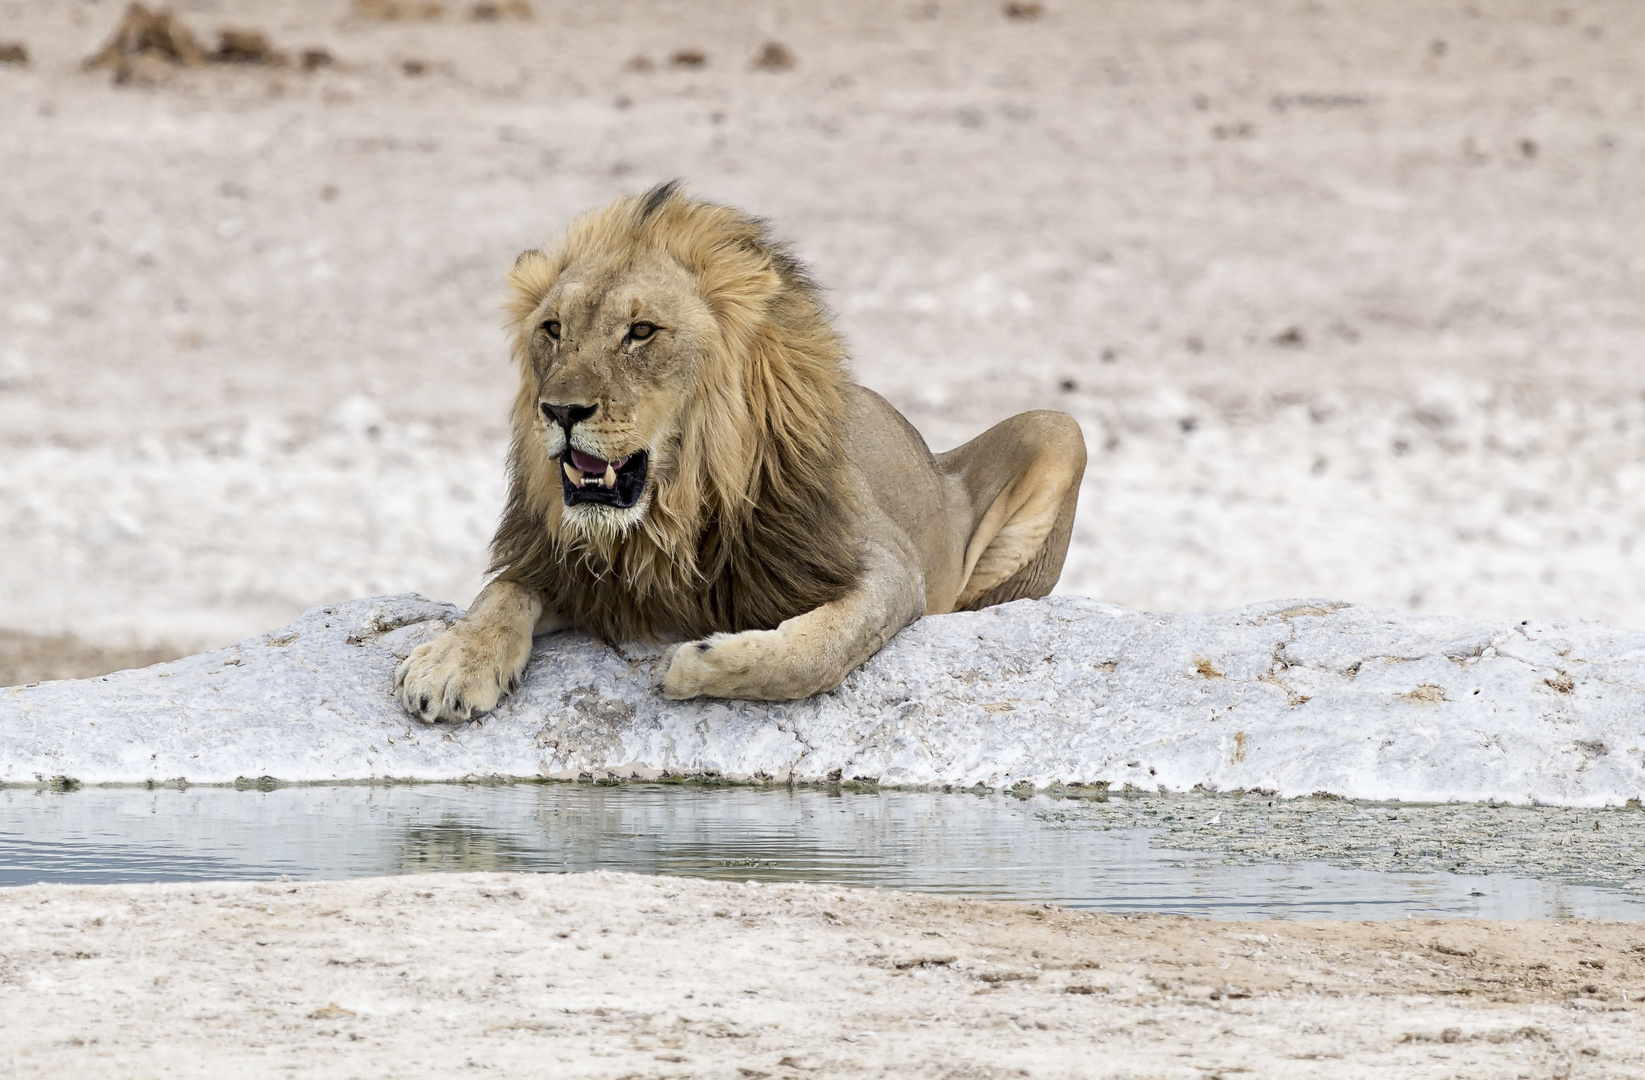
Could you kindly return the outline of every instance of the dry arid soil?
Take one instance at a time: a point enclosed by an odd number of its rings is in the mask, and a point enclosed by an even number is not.
[[[808,885],[741,884],[602,873],[576,875],[444,874],[340,882],[25,888],[0,893],[0,1076],[434,1076],[489,1070],[505,1076],[746,1078],[751,1077],[1217,1077],[1560,1078],[1645,1076],[1645,937],[1635,924],[1542,922],[1212,923],[1185,918],[1119,916]]]
[[[1020,5],[1015,18],[991,0],[785,4],[191,0],[174,10],[208,52],[224,30],[256,31],[286,62],[84,67],[121,20],[115,0],[4,0],[0,36],[28,57],[0,68],[0,628],[106,645],[201,649],[272,627],[317,603],[408,589],[465,604],[478,582],[502,493],[503,422],[512,379],[500,326],[501,274],[521,248],[548,242],[577,211],[668,178],[767,216],[828,288],[862,381],[888,395],[942,449],[1021,408],[1062,407],[1080,419],[1093,452],[1063,590],[1158,610],[1205,610],[1305,594],[1482,617],[1581,617],[1645,627],[1645,184],[1645,8],[1630,1],[1158,0]]]

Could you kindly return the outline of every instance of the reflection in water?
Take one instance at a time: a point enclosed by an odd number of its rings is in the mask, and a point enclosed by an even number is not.
[[[0,884],[264,878],[282,874],[311,879],[432,871],[629,871],[732,879],[791,880],[1068,904],[1101,910],[1173,912],[1227,918],[1372,918],[1417,915],[1529,918],[1566,914],[1645,919],[1645,902],[1616,890],[1532,878],[1537,869],[1480,875],[1336,865],[1289,850],[1264,857],[1249,840],[1275,823],[1254,817],[1220,849],[1205,830],[1238,820],[1260,800],[1197,796],[1091,803],[993,795],[592,784],[430,785],[288,787],[265,791],[216,788],[164,789],[0,790]],[[1412,831],[1408,813],[1403,824],[1388,823],[1396,838]],[[1387,815],[1355,813],[1356,829]],[[1354,843],[1385,843],[1358,832]]]
[[[454,813],[445,813],[438,822],[411,824],[398,837],[398,850],[389,873],[412,873],[466,871],[512,871],[536,869],[532,852],[504,835],[485,828],[473,826]]]

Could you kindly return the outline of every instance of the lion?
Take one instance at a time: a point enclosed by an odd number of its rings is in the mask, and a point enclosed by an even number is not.
[[[634,641],[671,642],[657,667],[656,686],[664,696],[790,701],[830,690],[920,615],[969,610],[1047,594],[1060,577],[1087,455],[1078,423],[1061,412],[1017,414],[956,449],[934,456],[913,426],[885,398],[849,381],[846,352],[809,273],[759,218],[686,195],[672,182],[579,216],[553,251],[525,250],[510,269],[508,314],[521,384],[513,402],[507,502],[492,544],[490,578],[465,616],[439,637],[418,647],[396,668],[395,690],[406,710],[424,721],[465,721],[491,710],[521,682],[536,637],[572,627],[613,645]]]

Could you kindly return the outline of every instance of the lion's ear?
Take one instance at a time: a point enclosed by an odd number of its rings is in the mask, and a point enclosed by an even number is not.
[[[506,281],[510,289],[510,295],[507,306],[512,321],[517,323],[530,315],[550,289],[557,274],[555,266],[550,258],[538,249],[529,249],[520,254],[506,276]]]

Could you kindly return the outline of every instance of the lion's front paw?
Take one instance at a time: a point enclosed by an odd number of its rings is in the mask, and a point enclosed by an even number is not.
[[[503,627],[474,628],[460,623],[433,641],[419,646],[396,668],[395,690],[406,710],[423,721],[455,720],[464,721],[494,710],[502,696],[517,688],[530,655],[531,637]]]
[[[807,694],[789,692],[781,665],[773,663],[777,636],[775,631],[747,631],[740,633],[717,634],[705,640],[690,642],[671,647],[662,658],[663,676],[658,686],[665,697],[677,700],[700,696],[773,700],[786,700]]]

